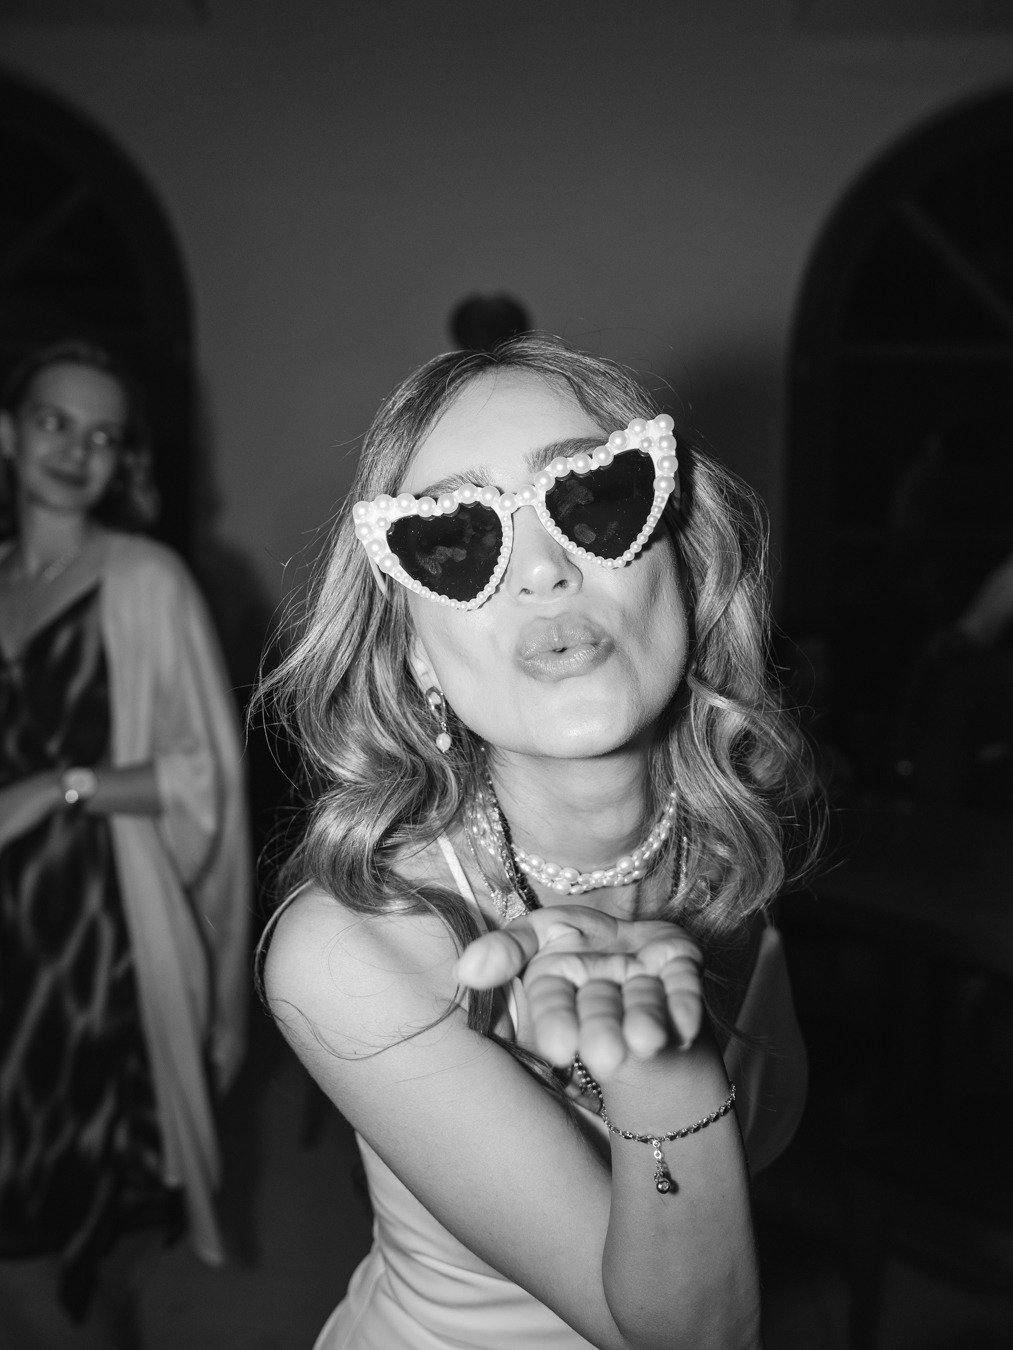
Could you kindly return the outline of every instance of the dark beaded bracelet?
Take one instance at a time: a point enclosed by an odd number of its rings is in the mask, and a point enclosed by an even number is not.
[[[655,1162],[655,1185],[659,1194],[667,1194],[679,1189],[669,1171],[663,1148],[665,1142],[678,1140],[698,1132],[719,1120],[730,1112],[734,1104],[736,1092],[734,1083],[730,1084],[729,1095],[715,1111],[691,1124],[676,1130],[658,1134],[640,1134],[619,1128],[608,1116],[601,1087],[588,1071],[578,1055],[573,1059],[573,1071],[582,1090],[595,1097],[599,1104],[599,1116],[610,1132],[628,1141],[651,1144]]]

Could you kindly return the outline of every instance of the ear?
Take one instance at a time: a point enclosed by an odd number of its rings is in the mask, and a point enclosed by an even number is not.
[[[442,687],[438,678],[435,673],[432,663],[419,638],[414,636],[411,645],[410,662],[415,679],[423,693],[434,687],[442,691]]]

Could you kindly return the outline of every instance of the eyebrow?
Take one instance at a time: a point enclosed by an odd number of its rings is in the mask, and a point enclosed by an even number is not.
[[[593,449],[602,444],[606,438],[600,437],[576,437],[550,443],[530,451],[525,458],[526,469],[530,476],[529,481],[556,458],[569,458],[579,453]],[[496,486],[499,491],[503,490],[501,486],[491,483],[492,472],[485,466],[473,466],[467,470],[447,476],[412,494],[417,497],[436,497],[441,493],[451,492],[467,483],[479,486]],[[515,484],[514,491],[526,484]]]

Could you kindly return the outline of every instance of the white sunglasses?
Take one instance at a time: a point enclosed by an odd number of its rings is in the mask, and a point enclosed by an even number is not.
[[[523,506],[533,506],[543,527],[570,554],[605,567],[620,568],[637,556],[652,534],[675,488],[678,465],[672,418],[665,414],[652,419],[637,418],[593,450],[555,459],[528,484],[515,491],[501,492],[497,487],[466,484],[435,498],[404,493],[355,503],[352,513],[356,533],[374,568],[427,599],[469,611],[481,605],[495,592],[508,566],[513,540],[512,515]]]

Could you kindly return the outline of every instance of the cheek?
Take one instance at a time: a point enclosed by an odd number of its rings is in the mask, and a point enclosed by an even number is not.
[[[489,670],[495,670],[499,664],[499,655],[495,647],[494,636],[487,632],[488,625],[474,612],[463,613],[409,596],[409,607],[415,644],[419,647],[448,696],[452,687],[459,691],[473,688],[477,677],[485,678]]]
[[[43,487],[46,481],[44,462],[44,456],[33,452],[27,448],[22,448],[21,452],[12,461],[15,479],[23,487]]]
[[[643,652],[648,665],[663,673],[674,663],[678,666],[680,674],[685,663],[688,641],[688,623],[683,589],[676,556],[671,545],[667,544],[643,560],[648,564],[637,578],[639,593],[630,608],[632,629],[637,633],[637,645]]]
[[[113,459],[99,469],[96,475],[96,483],[103,494],[112,482],[116,474],[118,467],[117,461]]]
[[[37,439],[29,435],[22,435],[18,439],[13,449],[11,459],[16,468],[22,473],[29,472],[44,460],[47,448],[44,442],[40,443]]]
[[[629,652],[630,656],[629,685],[639,716],[648,721],[660,716],[677,693],[684,680],[689,650],[689,625],[677,567],[673,556],[643,576],[643,590],[637,604],[631,609]]]
[[[116,456],[95,457],[92,461],[90,468],[90,488],[93,499],[97,502],[104,496],[116,475],[119,466],[119,462]]]
[[[451,709],[460,720],[483,740],[495,740],[503,724],[506,710],[517,708],[517,690],[512,685],[511,660],[502,640],[502,627],[481,612],[460,613],[421,601],[409,600],[415,635]]]

